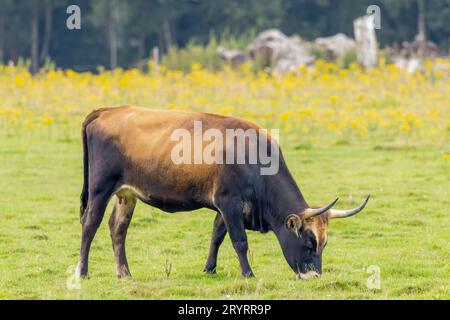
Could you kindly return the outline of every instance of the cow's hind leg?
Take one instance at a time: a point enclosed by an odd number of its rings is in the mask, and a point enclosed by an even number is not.
[[[219,248],[223,241],[225,237],[227,232],[225,224],[221,214],[218,212],[214,221],[212,236],[208,257],[205,266],[204,271],[212,274],[216,273],[217,257]]]
[[[91,243],[102,220],[109,200],[112,194],[112,188],[109,188],[102,191],[93,193],[90,197],[85,211],[81,219],[82,227],[82,235],[80,252],[79,263],[77,267],[77,276],[84,278],[88,278],[88,260]]]
[[[136,204],[136,199],[135,195],[128,191],[121,191],[116,194],[117,198],[113,210],[112,214],[109,220],[109,225],[117,269],[117,275],[119,278],[131,276],[126,256],[125,247],[125,241],[128,229]]]

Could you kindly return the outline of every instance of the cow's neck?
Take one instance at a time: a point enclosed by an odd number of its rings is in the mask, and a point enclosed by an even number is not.
[[[266,178],[266,187],[268,200],[267,203],[267,222],[273,231],[277,230],[283,226],[288,215],[303,212],[308,206],[296,183],[287,168],[283,171],[281,171],[276,175]]]

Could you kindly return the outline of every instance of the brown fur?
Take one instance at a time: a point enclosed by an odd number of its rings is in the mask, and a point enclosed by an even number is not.
[[[310,219],[306,219],[304,222],[304,228],[307,229],[311,230],[315,236],[316,240],[317,246],[316,250],[322,249],[325,245],[327,240],[328,222],[328,217],[327,219],[328,212],[326,212],[321,215]]]
[[[171,151],[178,142],[170,140],[172,132],[177,129],[182,128],[193,131],[193,120],[201,120],[203,124],[203,130],[210,128],[220,129],[225,137],[225,129],[241,128],[245,130],[250,128],[261,129],[255,124],[244,120],[205,113],[201,113],[190,111],[184,111],[158,110],[127,106],[115,108],[107,108],[94,111],[87,119],[90,124],[89,129],[101,134],[111,140],[126,159],[128,169],[124,174],[124,184],[143,190],[154,190],[158,188],[157,194],[163,194],[169,200],[176,200],[179,195],[189,194],[192,190],[188,190],[193,186],[202,189],[195,195],[211,200],[208,206],[213,206],[213,193],[220,177],[220,166],[203,164],[190,164],[174,165],[171,158]],[[152,173],[152,177],[147,177],[146,173]]]
[[[279,238],[287,261],[293,270],[298,273],[302,258],[302,238],[295,239],[285,226],[284,221],[288,215],[304,211],[308,206],[286,165],[280,150],[279,155],[279,170],[275,175],[267,176],[260,175],[261,165],[221,164],[174,164],[171,151],[181,142],[172,140],[172,135],[176,129],[184,129],[193,134],[195,121],[201,121],[203,133],[209,129],[219,130],[226,139],[228,130],[260,130],[260,126],[245,120],[200,112],[161,110],[124,106],[123,107],[99,109],[88,115],[83,125],[84,167],[84,182],[81,207],[83,228],[79,264],[76,272],[85,278],[88,273],[88,260],[90,245],[101,222],[110,197],[115,195],[116,199],[110,225],[119,276],[126,276],[130,274],[125,253],[125,238],[137,198],[147,204],[167,212],[191,211],[202,208],[209,208],[217,212],[209,255],[204,269],[208,272],[215,272],[218,247],[228,231],[241,266],[242,275],[247,276],[253,275],[247,256],[248,246],[245,229],[263,232],[274,231]],[[326,242],[326,223],[316,218],[305,222],[305,227],[312,230],[317,239],[318,249]],[[257,139],[267,139],[267,145],[275,143],[267,133]],[[227,155],[229,145],[227,140],[224,146],[223,155]],[[211,143],[203,141],[203,148]]]

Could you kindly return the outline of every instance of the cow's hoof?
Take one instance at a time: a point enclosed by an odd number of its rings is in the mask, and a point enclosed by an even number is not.
[[[75,275],[75,278],[78,280],[88,280],[90,278],[88,273],[79,273]]]
[[[86,265],[82,265],[81,263],[78,263],[76,268],[75,271],[75,277],[77,280],[82,279],[89,279],[88,269]]]
[[[248,271],[250,272],[242,273],[243,278],[244,277],[247,278],[251,278],[255,277],[255,276],[252,271]]]
[[[205,267],[203,271],[208,274],[216,274],[216,269],[215,267],[211,268],[209,267]]]
[[[131,278],[131,274],[129,270],[126,266],[123,266],[119,268],[118,267],[117,276],[120,280],[121,279]]]

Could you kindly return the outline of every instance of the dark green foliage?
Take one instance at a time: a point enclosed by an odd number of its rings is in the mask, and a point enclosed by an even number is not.
[[[116,65],[126,67],[141,65],[139,62],[150,56],[151,49],[157,45],[164,54],[172,47],[183,48],[188,45],[204,45],[208,43],[212,33],[217,38],[225,34],[229,37],[240,38],[254,34],[268,28],[279,28],[288,35],[296,33],[305,38],[310,40],[320,36],[328,36],[341,32],[353,36],[353,19],[365,14],[367,7],[373,4],[381,6],[382,29],[377,31],[381,46],[413,39],[418,32],[419,11],[424,13],[427,38],[438,44],[444,50],[448,50],[450,33],[450,0],[267,0],[135,0],[131,1],[117,0],[34,0],[24,1],[0,0],[0,62],[6,63],[10,60],[17,62],[19,57],[31,58],[31,47],[38,45],[40,59],[39,66],[43,66],[48,55],[60,67],[81,70],[94,70],[100,65],[111,67]],[[82,30],[71,31],[66,28],[66,7],[72,4],[80,5],[82,15]],[[33,3],[37,6],[39,38],[32,36]],[[48,51],[45,44],[46,37],[50,39]],[[45,12],[51,12],[51,22]]]

